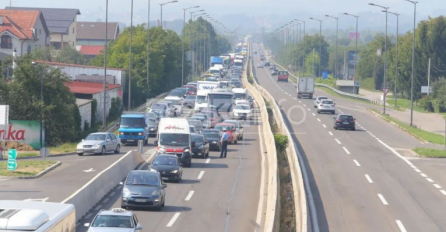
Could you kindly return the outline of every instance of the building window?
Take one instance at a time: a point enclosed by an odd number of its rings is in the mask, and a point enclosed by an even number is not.
[[[30,53],[32,49],[31,45],[29,44],[28,43],[27,52],[28,53]]]
[[[1,38],[1,48],[6,49],[12,49],[12,40],[11,36],[7,35],[3,35]]]

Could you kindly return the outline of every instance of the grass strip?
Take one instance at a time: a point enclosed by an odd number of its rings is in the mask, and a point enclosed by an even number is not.
[[[7,162],[0,162],[0,176],[33,176],[45,170],[56,163],[56,161],[50,160],[42,161],[44,160],[33,160],[29,161],[27,160],[23,161],[19,160],[17,162],[17,168],[15,171],[11,171],[7,170]]]
[[[446,158],[446,150],[435,149],[429,148],[414,148],[413,151],[417,153],[420,156],[432,158]]]

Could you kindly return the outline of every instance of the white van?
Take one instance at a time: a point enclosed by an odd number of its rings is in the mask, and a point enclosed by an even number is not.
[[[0,200],[0,231],[17,232],[33,231],[34,232],[56,232],[65,231],[71,232],[76,231],[76,214],[74,205],[70,204],[54,203],[50,202],[28,201],[6,200]]]
[[[247,95],[247,90],[242,88],[233,88],[232,91],[234,94],[235,104],[237,105],[239,102],[247,100],[248,94]]]
[[[192,147],[195,145],[191,143],[190,130],[190,126],[188,120],[185,118],[162,118],[159,123],[158,130],[157,138],[155,141],[155,145],[157,145],[157,154],[168,154],[175,155],[179,157],[183,166],[190,167],[192,158],[191,153]]]
[[[219,67],[214,67],[216,66],[212,67],[209,69],[209,73],[211,73],[213,75],[219,75],[217,76],[221,77],[221,72]]]
[[[197,112],[202,111],[200,110],[208,106],[206,98],[209,91],[205,90],[199,90],[197,93],[195,101],[194,111]]]
[[[183,112],[183,100],[180,98],[176,96],[168,96],[163,99],[166,101],[171,102],[174,108],[176,116],[181,116]]]

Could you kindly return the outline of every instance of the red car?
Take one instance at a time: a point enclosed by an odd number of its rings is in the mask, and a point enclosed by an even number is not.
[[[187,88],[188,94],[189,95],[196,95],[196,87],[191,85],[184,85],[183,88]]]
[[[225,129],[226,129],[226,132],[229,136],[228,143],[237,143],[236,129],[235,128],[232,124],[226,123],[219,123],[213,128],[216,130],[224,131],[222,130]]]
[[[219,123],[223,121],[221,119],[218,115],[217,111],[215,109],[214,111],[208,110],[202,110],[201,113],[203,113],[209,116],[207,117],[210,119],[211,123],[210,127],[213,128]]]

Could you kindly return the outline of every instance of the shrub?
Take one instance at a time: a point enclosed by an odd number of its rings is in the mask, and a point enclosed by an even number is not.
[[[417,103],[420,107],[429,112],[433,112],[434,110],[434,108],[432,100],[427,97],[429,96],[424,96],[424,97],[420,99]]]
[[[279,152],[284,152],[288,145],[288,137],[284,135],[278,134],[274,134],[274,136],[276,148]]]

